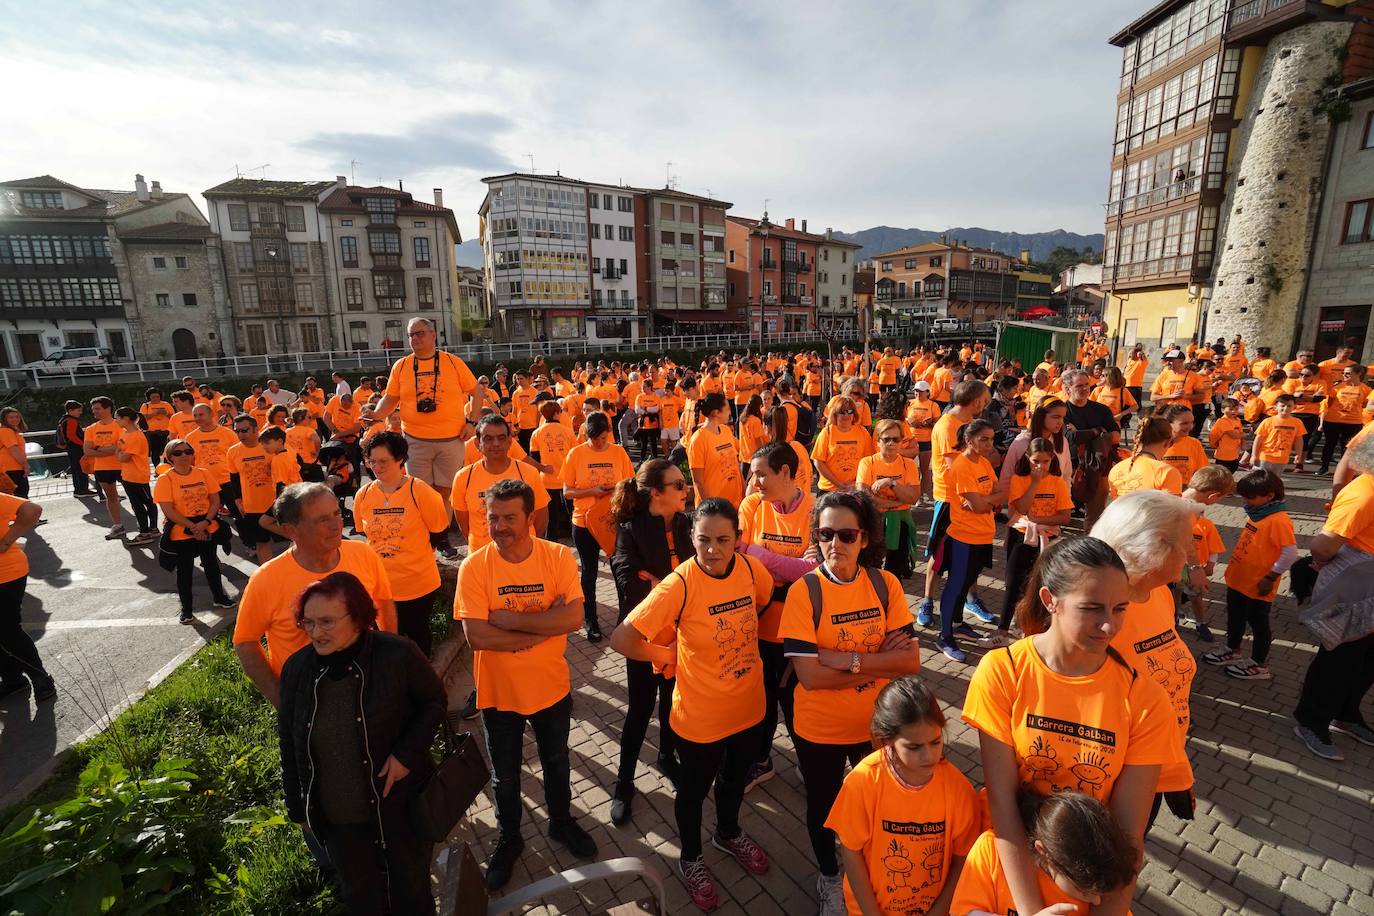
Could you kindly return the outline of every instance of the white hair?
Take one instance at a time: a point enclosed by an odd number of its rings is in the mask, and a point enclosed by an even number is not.
[[[1164,564],[1174,562],[1178,547],[1192,548],[1192,524],[1203,509],[1202,505],[1162,491],[1140,490],[1123,496],[1108,505],[1091,530],[1091,535],[1105,542],[1115,549],[1126,567],[1128,578],[1134,581],[1161,570]]]
[[[1349,447],[1349,466],[1353,469],[1362,473],[1369,473],[1374,474],[1374,434],[1362,436],[1354,445]]]

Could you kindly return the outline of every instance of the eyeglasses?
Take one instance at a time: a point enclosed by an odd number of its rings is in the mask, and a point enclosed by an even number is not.
[[[857,411],[850,409],[836,411],[838,416],[843,416],[847,415],[851,416],[856,415]]]
[[[860,529],[854,528],[837,529],[827,528],[818,528],[815,533],[818,540],[823,543],[829,543],[837,537],[843,544],[855,544],[861,533]]]
[[[331,631],[344,617],[330,617],[328,618],[310,619],[306,618],[301,620],[298,624],[299,628],[307,632],[311,632],[317,629],[323,632]]]
[[[687,483],[683,478],[671,481],[666,481],[660,489],[665,489],[672,488],[679,491],[683,491],[687,489]]]
[[[173,458],[194,455],[194,450],[189,448],[184,449],[180,449],[168,452],[168,456]]]
[[[901,443],[901,437],[884,436],[878,438],[878,443]]]

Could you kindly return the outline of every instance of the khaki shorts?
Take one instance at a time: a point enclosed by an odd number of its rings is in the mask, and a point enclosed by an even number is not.
[[[466,442],[460,437],[444,440],[429,440],[415,438],[407,435],[408,455],[406,470],[412,477],[446,490],[451,488],[455,476],[463,464]]]

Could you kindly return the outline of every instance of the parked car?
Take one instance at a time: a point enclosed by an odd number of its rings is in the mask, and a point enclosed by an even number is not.
[[[963,324],[959,319],[953,318],[936,318],[931,325],[931,330],[936,333],[956,333],[961,330]]]
[[[112,365],[115,360],[111,349],[103,347],[66,347],[53,352],[40,360],[24,364],[21,368],[36,371],[42,375],[56,375],[67,374],[74,371],[78,373],[98,371],[104,367]]]

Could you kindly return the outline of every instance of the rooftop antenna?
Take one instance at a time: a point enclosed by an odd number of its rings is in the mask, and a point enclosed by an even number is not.
[[[350,184],[356,185],[356,166],[363,163],[355,159],[350,161]]]
[[[265,171],[272,163],[268,163],[245,170],[240,170],[236,162],[235,167],[236,177],[240,178],[244,177],[245,172],[259,171],[262,173],[260,177],[265,180]]]
[[[530,162],[530,170],[531,174],[535,174],[535,158],[533,153],[526,153],[525,156]]]
[[[764,200],[763,215],[763,219],[767,221],[768,215],[768,206],[771,199],[765,198]]]
[[[665,188],[674,189],[676,178],[671,174],[672,166],[675,164],[671,161],[667,161],[665,168]]]

